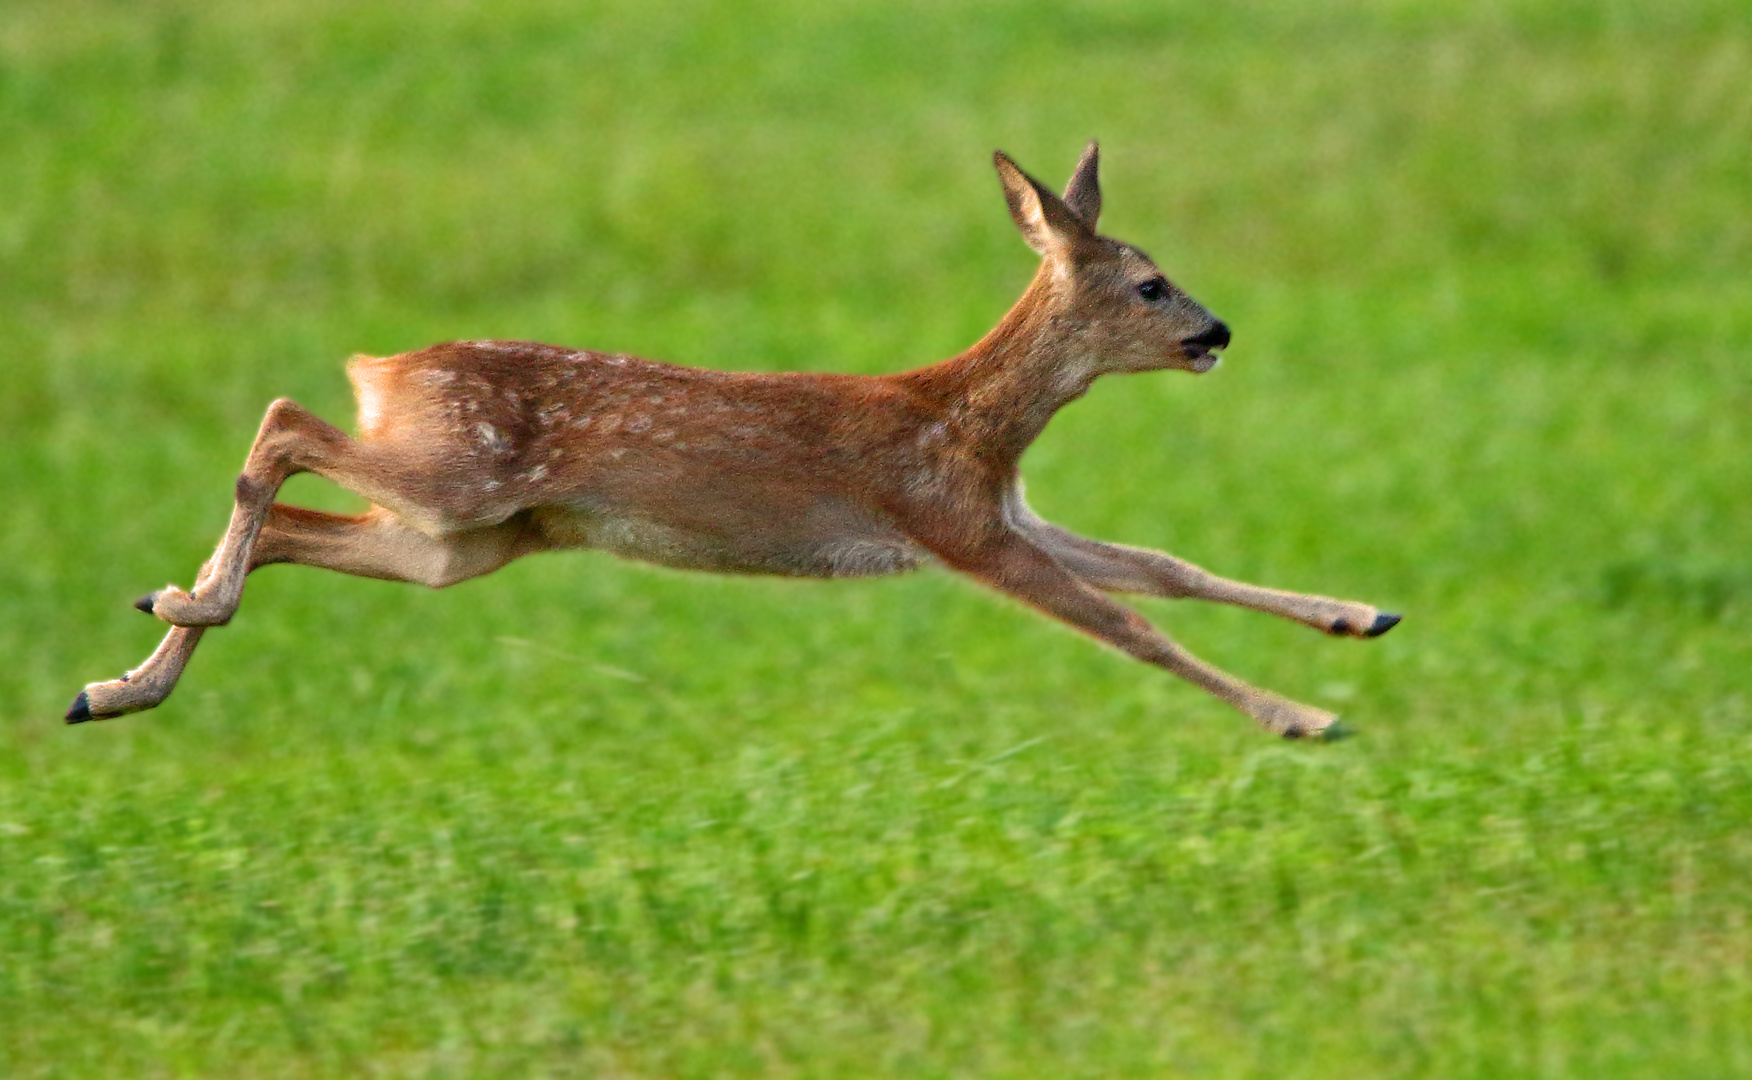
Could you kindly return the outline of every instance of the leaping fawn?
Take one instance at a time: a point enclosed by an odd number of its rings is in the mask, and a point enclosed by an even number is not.
[[[490,572],[525,554],[557,548],[594,548],[683,569],[820,577],[889,574],[934,560],[1041,609],[1108,644],[1191,681],[1287,738],[1325,733],[1335,716],[1249,685],[1191,656],[1105,592],[1200,598],[1279,615],[1333,634],[1374,638],[1400,621],[1366,604],[1285,592],[1224,579],[1164,553],[1084,539],[1037,517],[1024,502],[1017,462],[1054,413],[1105,374],[1173,369],[1205,373],[1230,341],[1230,329],[1167,279],[1142,251],[1094,232],[1101,205],[1097,145],[1091,142],[1060,199],[999,152],[993,158],[1013,221],[1043,264],[1013,309],[970,350],[935,365],[889,376],[727,373],[531,343],[496,341],[449,343],[387,358],[359,356],[347,368],[357,397],[360,433],[356,440],[285,398],[270,405],[239,479],[230,525],[190,592],[169,585],[136,604],[174,627],[143,665],[117,680],[88,684],[66,714],[72,724],[156,707],[170,694],[205,629],[233,618],[249,571],[272,563],[294,563],[438,588]],[[374,504],[363,516],[340,516],[274,503],[282,482],[301,471],[326,477]]]

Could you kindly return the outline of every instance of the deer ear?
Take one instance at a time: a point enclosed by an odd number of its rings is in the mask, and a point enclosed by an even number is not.
[[[1102,205],[1102,196],[1098,179],[1099,149],[1096,141],[1091,140],[1087,145],[1065,190],[1063,201],[1092,231],[1096,228]]]
[[[1015,223],[1030,247],[1042,256],[1064,258],[1079,241],[1092,238],[1092,230],[1059,197],[1027,175],[1001,151],[995,151],[993,160],[1004,188],[1006,200]]]

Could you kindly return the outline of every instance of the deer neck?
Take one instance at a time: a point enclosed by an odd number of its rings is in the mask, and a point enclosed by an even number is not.
[[[1011,469],[1060,408],[1085,393],[1097,373],[1083,344],[1083,320],[1076,317],[1069,303],[1071,282],[1054,272],[1051,263],[1044,263],[1032,283],[1001,321],[978,342],[960,355],[914,373],[929,395],[938,399],[950,423],[987,458]]]

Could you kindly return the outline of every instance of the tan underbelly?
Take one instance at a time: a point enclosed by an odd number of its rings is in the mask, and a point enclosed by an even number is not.
[[[532,518],[555,545],[606,550],[619,556],[681,569],[817,577],[855,577],[884,575],[912,570],[931,558],[926,551],[901,534],[878,523],[846,520],[844,514],[829,522],[764,523],[762,528],[692,527],[601,509],[561,506],[536,509]]]

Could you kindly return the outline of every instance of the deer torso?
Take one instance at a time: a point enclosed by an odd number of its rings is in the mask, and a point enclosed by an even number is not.
[[[435,535],[494,525],[522,511],[555,546],[599,548],[632,558],[688,569],[814,576],[858,576],[910,570],[928,556],[895,519],[896,506],[938,488],[947,493],[959,471],[945,422],[926,401],[894,379],[862,376],[720,372],[529,342],[456,342],[387,358],[357,357],[349,370],[358,389],[362,441],[401,461],[416,453],[431,469],[423,496],[389,508]]]

